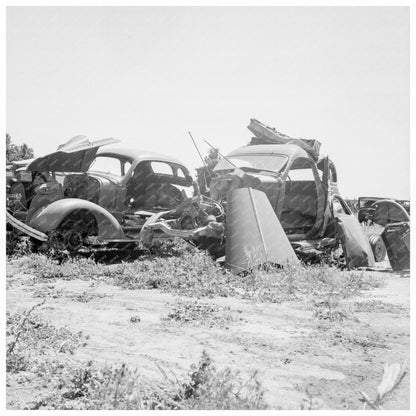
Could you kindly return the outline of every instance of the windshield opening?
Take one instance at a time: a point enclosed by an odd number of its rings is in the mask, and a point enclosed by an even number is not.
[[[244,169],[245,168],[251,168],[261,170],[277,172],[281,171],[285,165],[288,158],[284,155],[276,154],[267,155],[263,154],[252,154],[248,155],[240,155],[230,156],[226,159],[224,158],[220,160],[214,169],[216,171],[235,169],[236,167]]]

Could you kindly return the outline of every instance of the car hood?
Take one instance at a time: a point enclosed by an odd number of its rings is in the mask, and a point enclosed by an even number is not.
[[[26,168],[26,170],[34,171],[71,172],[86,172],[89,168],[98,150],[101,146],[119,142],[119,139],[105,139],[92,142],[85,136],[76,136],[64,144],[59,146],[57,151],[42,157],[34,159]]]

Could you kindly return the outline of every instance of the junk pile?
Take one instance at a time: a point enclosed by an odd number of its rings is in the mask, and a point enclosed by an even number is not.
[[[135,246],[150,245],[156,240],[180,237],[209,252],[216,259],[222,259],[227,267],[238,273],[267,264],[282,266],[299,263],[328,263],[347,268],[373,267],[380,239],[384,241],[393,270],[401,270],[409,266],[409,215],[392,201],[377,201],[373,211],[373,220],[385,226],[384,234],[368,240],[355,216],[339,193],[336,168],[330,158],[320,155],[320,141],[292,138],[252,118],[248,128],[254,135],[249,144],[234,150],[220,160],[214,169],[214,175],[207,187],[209,195],[202,195],[183,163],[171,157],[135,149],[115,148],[104,150],[101,146],[117,142],[113,139],[91,141],[84,136],[77,136],[58,148],[56,152],[33,160],[7,166],[7,221],[10,226],[41,244],[47,243],[52,235],[59,238],[70,253],[76,254],[89,249],[117,249],[122,251]]]

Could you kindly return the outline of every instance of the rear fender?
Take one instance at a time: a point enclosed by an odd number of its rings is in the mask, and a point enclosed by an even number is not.
[[[96,204],[89,201],[73,198],[59,200],[41,208],[32,215],[28,225],[39,231],[46,233],[55,230],[67,216],[79,210],[84,210],[90,212],[95,218],[98,228],[98,238],[104,240],[125,238],[122,228],[114,216],[108,211]]]
[[[403,222],[410,222],[410,216],[402,206],[396,202],[391,200],[381,200],[376,202],[370,207],[374,210],[371,218],[373,222],[379,225],[386,226],[387,224]]]

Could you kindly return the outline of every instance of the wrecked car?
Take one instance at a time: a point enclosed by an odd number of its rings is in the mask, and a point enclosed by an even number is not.
[[[298,258],[308,262],[327,261],[343,261],[348,268],[364,266],[374,266],[374,256],[368,240],[359,223],[339,193],[337,173],[334,163],[327,157],[319,156],[320,143],[315,140],[294,139],[252,118],[248,128],[255,136],[247,146],[240,147],[226,155],[214,168],[215,175],[210,184],[210,196],[226,207],[226,215],[230,214],[228,205],[231,193],[242,188],[251,188],[262,192],[266,195],[274,216],[269,212],[269,223],[274,223],[276,217],[284,233],[275,231],[278,242],[288,253],[287,239]],[[248,214],[246,219],[240,218],[240,232],[233,236],[233,242],[228,241],[231,258],[233,250],[240,252],[262,246],[254,255],[262,257],[261,251],[265,252],[271,248],[270,244],[264,243],[264,232],[268,230],[268,225],[263,218],[263,227],[259,234],[253,227],[252,215]],[[238,209],[244,212],[256,211],[255,205],[241,200]],[[247,267],[241,260],[240,263],[231,267]],[[246,242],[246,248],[240,247],[242,241]],[[294,258],[288,254],[285,259]],[[251,229],[248,233],[243,229]]]
[[[370,218],[372,222],[385,227],[381,235],[382,240],[386,248],[389,261],[393,271],[402,271],[410,269],[410,217],[408,212],[404,206],[399,202],[390,199],[378,200],[373,204]]]
[[[20,168],[11,182],[7,200],[7,221],[14,227],[38,241],[46,242],[51,234],[61,239],[66,249],[73,254],[90,247],[122,248],[135,247],[138,242],[149,241],[155,238],[178,237],[200,240],[202,246],[204,238],[223,232],[221,224],[207,226],[221,217],[223,211],[221,205],[201,196],[186,167],[178,160],[161,154],[125,148],[115,148],[105,151],[101,146],[118,142],[113,139],[91,142],[84,136],[77,136],[58,148],[57,152],[30,161]],[[160,223],[152,228],[152,232],[144,225]]]
[[[390,200],[395,202],[402,206],[409,215],[410,213],[410,202],[407,200],[399,200],[390,198],[376,197],[358,197],[358,219],[360,223],[366,223],[370,222],[374,211],[374,205],[377,201],[386,200]]]
[[[247,146],[240,147],[222,158],[214,168],[214,176],[209,184],[209,196],[202,195],[185,166],[178,160],[159,154],[131,149],[101,149],[102,145],[114,143],[114,138],[91,143],[83,136],[75,137],[52,154],[35,159],[22,168],[32,180],[24,188],[25,197],[8,199],[7,221],[13,226],[38,241],[46,241],[56,234],[69,252],[76,253],[86,248],[117,248],[122,250],[142,244],[147,245],[158,239],[180,237],[209,252],[216,259],[223,258],[226,266],[237,273],[266,264],[285,266],[297,263],[301,260],[307,263],[325,262],[348,268],[375,266],[372,248],[359,223],[339,193],[336,167],[328,157],[319,155],[320,144],[317,140],[294,139],[252,118],[248,128],[255,136]],[[13,183],[15,190],[22,184]],[[9,193],[16,196],[19,192]]]

